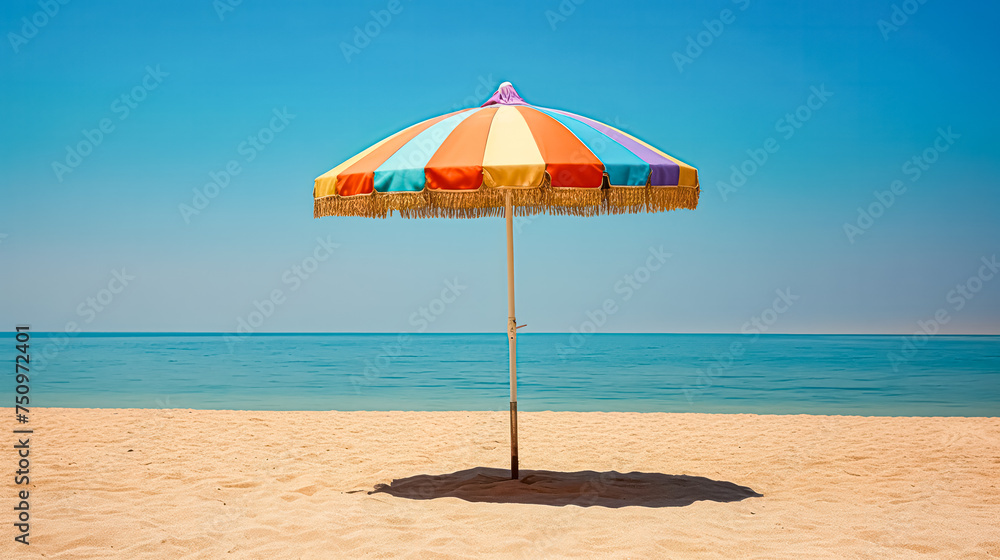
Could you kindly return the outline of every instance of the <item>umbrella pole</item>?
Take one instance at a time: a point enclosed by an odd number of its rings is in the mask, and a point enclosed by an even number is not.
[[[505,197],[505,209],[507,253],[508,299],[508,327],[507,331],[509,342],[510,401],[511,455],[511,479],[518,479],[517,409],[516,376],[516,342],[517,328],[515,316],[514,289],[513,236],[513,214],[511,194],[508,190]]]

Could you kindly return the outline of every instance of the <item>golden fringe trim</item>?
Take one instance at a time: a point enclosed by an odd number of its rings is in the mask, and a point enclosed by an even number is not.
[[[595,216],[600,214],[605,204],[605,189],[599,188],[584,188],[550,187],[545,194],[544,212],[553,215]]]
[[[700,192],[698,186],[573,188],[542,187],[538,188],[496,188],[483,186],[476,190],[462,191],[436,191],[426,190],[415,192],[374,193],[348,197],[330,196],[314,200],[314,217],[333,216],[352,216],[374,218],[385,218],[397,211],[403,218],[473,218],[502,216],[506,195],[510,193],[515,216],[525,216],[539,214],[585,216],[607,215],[697,208]]]
[[[693,187],[648,187],[646,204],[647,212],[657,212],[678,209],[696,209],[698,204],[700,193],[700,186]]]
[[[609,214],[629,214],[643,212],[646,208],[647,191],[652,187],[625,187],[608,187],[606,195],[606,205]]]

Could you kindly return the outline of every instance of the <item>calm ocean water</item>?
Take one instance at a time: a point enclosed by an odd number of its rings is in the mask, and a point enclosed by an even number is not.
[[[563,334],[519,334],[519,410],[634,411],[993,416],[1000,414],[1000,336],[940,336],[906,345],[901,336],[721,335],[600,334],[580,337]],[[504,410],[509,407],[506,334],[370,334],[256,335],[237,338],[213,334],[96,334],[61,337],[33,332],[31,392],[33,406],[307,410]],[[13,335],[6,337],[13,357]]]

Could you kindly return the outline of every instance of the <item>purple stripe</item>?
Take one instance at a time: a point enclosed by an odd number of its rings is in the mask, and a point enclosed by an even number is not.
[[[567,112],[554,109],[546,109],[585,123],[616,141],[650,165],[650,184],[654,186],[675,186],[679,184],[679,165],[673,161],[659,154],[647,147],[600,122]]]

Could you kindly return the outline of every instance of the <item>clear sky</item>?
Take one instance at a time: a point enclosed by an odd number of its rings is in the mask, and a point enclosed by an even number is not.
[[[38,330],[62,330],[70,320],[86,331],[234,331],[260,307],[263,318],[254,331],[502,332],[507,324],[503,220],[312,219],[312,179],[371,144],[419,120],[484,101],[501,81],[511,81],[527,102],[572,111],[620,127],[700,169],[702,193],[698,210],[595,218],[541,217],[519,222],[515,240],[519,320],[532,332],[567,332],[593,321],[601,332],[741,332],[756,322],[772,333],[911,333],[919,329],[955,333],[1000,333],[1000,275],[984,265],[1000,252],[1000,192],[997,7],[995,3],[900,0],[819,2],[717,0],[709,2],[545,1],[497,3],[365,0],[356,2],[175,1],[166,3],[9,1],[0,8],[3,137],[0,141],[0,329],[25,321]],[[614,306],[606,318],[598,311],[609,299]]]

